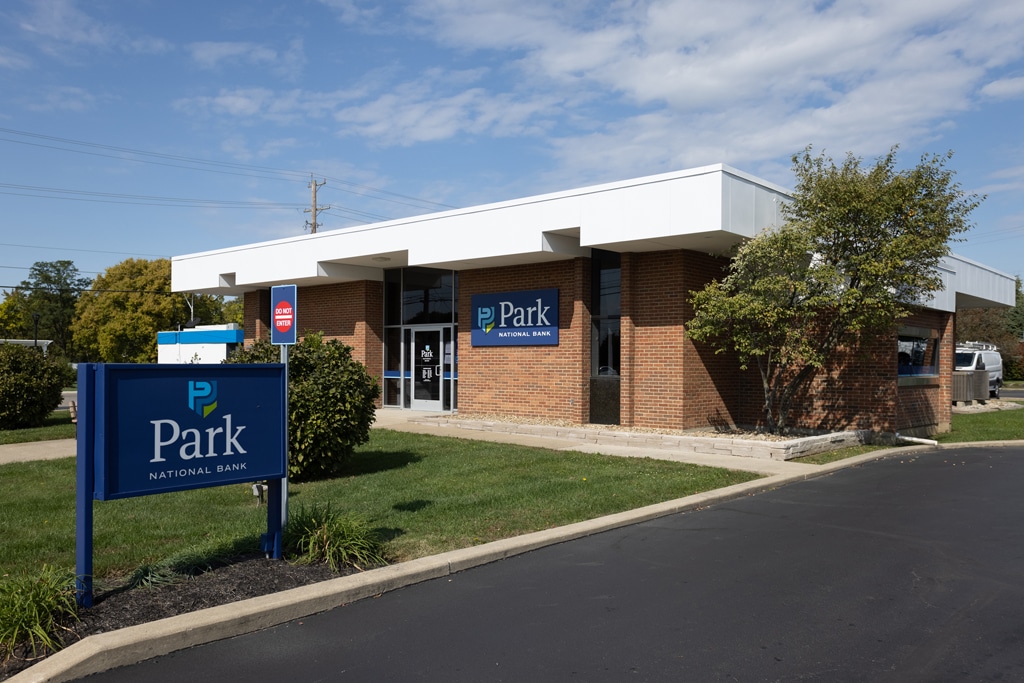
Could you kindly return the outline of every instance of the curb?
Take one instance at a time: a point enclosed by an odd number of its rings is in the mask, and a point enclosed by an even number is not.
[[[1024,441],[1013,441],[902,447],[875,451],[820,466],[813,471],[771,476],[595,519],[417,559],[348,576],[87,637],[8,679],[9,683],[62,683],[118,667],[134,664],[179,650],[264,629],[428,580],[434,579],[552,545],[769,490],[792,483],[826,476],[836,471],[887,457],[961,447],[990,446],[1024,446]]]

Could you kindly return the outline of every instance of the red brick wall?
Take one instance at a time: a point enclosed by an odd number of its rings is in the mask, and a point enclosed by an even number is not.
[[[462,414],[499,413],[586,423],[590,414],[590,260],[583,258],[553,263],[460,271],[459,408]],[[721,274],[728,261],[696,252],[676,250],[622,255],[622,313],[621,424],[631,426],[685,429],[734,424],[762,425],[763,392],[756,367],[742,372],[733,354],[715,354],[710,348],[686,338],[684,324],[693,315],[689,294]],[[858,348],[841,350],[801,396],[791,415],[793,426],[817,430],[870,429],[887,432],[948,430],[951,413],[951,376],[954,346],[952,314],[924,311],[903,321],[907,325],[940,331],[940,377],[926,386],[897,386],[895,332],[862,341]],[[375,377],[383,374],[383,285],[379,282],[364,281],[298,289],[299,331],[316,330],[353,347],[353,353]],[[472,294],[559,288],[559,346],[472,347],[470,331]],[[269,335],[269,289],[245,295],[245,341]]]
[[[249,345],[258,339],[269,339],[270,333],[269,323],[270,319],[270,289],[262,289],[252,292],[248,292],[244,294],[243,311],[244,344]]]
[[[897,331],[865,338],[854,348],[840,348],[831,363],[821,370],[809,386],[798,398],[791,413],[791,426],[822,431],[864,429],[890,433],[911,431],[915,433],[948,431],[952,409],[952,371],[954,347],[953,315],[941,312],[925,311],[901,321],[901,325],[938,330],[939,336],[939,376],[920,384],[899,386],[897,364]]]
[[[897,385],[896,379],[897,361],[895,332],[863,339],[856,347],[844,347],[837,350],[831,362],[821,370],[793,404],[790,423],[794,427],[824,431],[840,431],[852,429],[870,429],[892,432],[896,427]]]
[[[553,263],[460,271],[459,278],[459,412],[463,414],[500,413],[532,418],[560,419],[584,424],[589,417],[590,335],[589,293],[590,262],[588,258]],[[559,346],[532,346],[472,347],[470,334],[471,298],[474,294],[557,288],[559,292]]]
[[[742,415],[736,412],[739,399],[750,385],[750,374],[740,372],[732,354],[716,354],[706,345],[694,343],[684,332],[684,323],[693,316],[690,292],[701,289],[707,282],[722,275],[726,260],[691,251],[675,251],[623,254],[623,424],[635,426],[686,429],[735,424]]]
[[[381,379],[383,372],[383,283],[378,281],[358,281],[311,287],[299,287],[297,291],[297,324],[300,337],[309,332],[323,332],[325,339],[336,339],[352,347],[353,358],[363,363],[371,375]],[[251,343],[258,338],[269,338],[270,289],[245,293],[245,343]]]
[[[357,281],[312,287],[299,287],[298,292],[297,311],[300,336],[308,332],[322,332],[326,339],[336,339],[352,347],[353,357],[363,363],[372,375],[381,377],[383,373],[383,283],[378,281]]]

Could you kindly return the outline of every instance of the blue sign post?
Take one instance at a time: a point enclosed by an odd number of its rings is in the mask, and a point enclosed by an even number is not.
[[[77,455],[76,540],[77,588],[79,603],[88,607],[92,602],[93,500],[108,500],[260,480],[279,481],[286,475],[287,424],[285,370],[283,365],[183,365],[79,364],[78,377],[79,413]],[[280,495],[277,501],[268,500],[268,530],[263,542],[265,551],[281,557]]]

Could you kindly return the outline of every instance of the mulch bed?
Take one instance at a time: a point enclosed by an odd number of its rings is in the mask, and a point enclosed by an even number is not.
[[[87,636],[111,631],[190,612],[315,583],[354,573],[354,569],[334,573],[327,564],[297,565],[285,561],[265,559],[263,554],[254,554],[204,573],[168,585],[128,589],[118,588],[105,592],[96,590],[94,607],[80,610],[80,621],[69,625],[62,642],[67,646]],[[23,648],[15,651],[6,662],[0,662],[0,682],[36,663],[40,658],[32,659],[32,650]]]

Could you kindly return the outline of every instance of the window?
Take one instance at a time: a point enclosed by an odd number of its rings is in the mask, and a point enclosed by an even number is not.
[[[590,406],[590,422],[597,424],[620,424],[621,320],[621,258],[619,253],[593,249],[591,255],[591,308],[592,320]]]
[[[898,376],[933,376],[938,375],[938,331],[918,328],[901,328],[898,338]]]
[[[594,249],[592,253],[592,353],[591,374],[595,376],[619,376],[621,367],[620,335],[621,325],[621,254]]]

